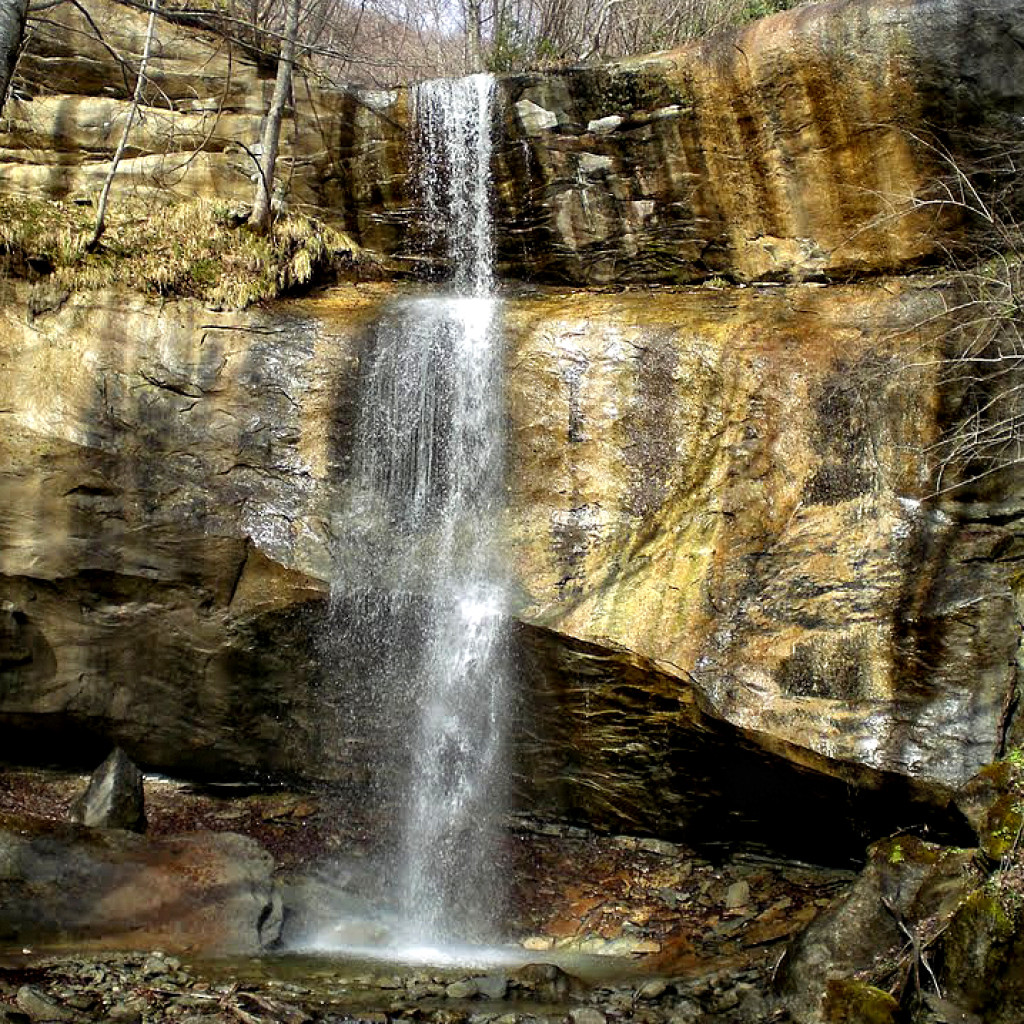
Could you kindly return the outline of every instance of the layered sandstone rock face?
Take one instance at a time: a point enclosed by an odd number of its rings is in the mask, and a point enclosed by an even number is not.
[[[4,191],[79,202],[96,201],[121,137],[135,83],[117,60],[119,56],[137,69],[144,48],[147,19],[143,12],[105,0],[92,0],[85,9],[60,5],[32,26],[26,52],[19,64],[16,88],[0,119],[0,166]],[[235,205],[252,198],[263,118],[272,92],[275,68],[256,65],[241,48],[187,24],[159,19],[141,107],[117,174],[114,201],[129,195],[158,202],[199,196]],[[281,165],[289,204],[346,224],[370,247],[384,249],[393,243],[404,199],[394,204],[389,178],[396,173],[404,190],[408,166],[405,93],[322,89],[297,77],[291,116],[282,136]]]
[[[538,813],[660,834],[755,835],[768,817],[792,839],[841,822],[851,849],[911,818],[956,827],[944,810],[951,793],[1014,737],[1019,636],[1020,481],[1006,472],[965,491],[940,487],[937,443],[985,396],[942,372],[953,292],[933,279],[882,274],[935,259],[965,231],[959,209],[913,208],[935,184],[936,152],[920,144],[926,128],[965,148],[955,128],[995,123],[1019,104],[1024,71],[1012,4],[947,2],[827,3],[797,9],[728,37],[611,67],[505,80],[505,129],[496,159],[501,261],[520,276],[596,283],[718,278],[717,286],[615,292],[523,288],[505,300],[508,506],[502,528],[517,583],[515,653],[524,693],[518,709],[521,799]],[[391,287],[342,287],[321,298],[238,315],[114,294],[46,298],[40,287],[8,285],[0,315],[0,469],[5,499],[0,531],[0,715],[14,756],[38,756],[48,736],[57,757],[93,759],[114,741],[142,765],[185,774],[271,773],[361,782],[382,736],[352,715],[359,671],[335,645],[333,623],[359,610],[327,599],[349,538],[337,508],[348,478],[359,364]],[[341,95],[299,90],[294,199],[343,222],[365,244],[402,265],[417,254],[416,208],[408,187],[408,99],[402,92]],[[125,173],[142,187],[164,189],[172,137],[182,188],[234,200],[249,194],[247,155],[270,80],[188,31],[189,42],[165,46],[154,76],[175,105],[164,135],[154,114]],[[7,107],[5,183],[53,195],[78,195],[99,181],[125,99],[98,49],[52,29],[25,68],[38,93]],[[118,46],[139,49],[139,24],[120,11]],[[184,160],[201,135],[201,157]]]
[[[940,300],[923,288],[893,280],[883,285],[681,292],[662,296],[570,294],[511,309],[512,541],[525,591],[523,619],[552,632],[540,645],[575,636],[609,647],[613,664],[648,659],[651,678],[663,677],[636,706],[606,685],[620,669],[569,671],[571,697],[594,715],[580,739],[595,759],[595,779],[628,777],[617,757],[637,742],[649,752],[660,747],[670,786],[672,740],[657,738],[662,715],[686,717],[688,700],[798,763],[872,785],[872,772],[892,773],[940,788],[957,786],[994,755],[1015,685],[1018,632],[1014,584],[1012,524],[971,520],[957,501],[923,500],[933,490],[931,449],[946,398],[936,383],[937,338],[925,328]],[[646,792],[642,770],[636,774],[633,806],[653,814],[659,795]],[[622,793],[596,785],[589,798],[622,805]],[[596,710],[608,698],[621,709]]]
[[[1014,521],[949,501],[924,501],[931,488],[928,457],[945,399],[934,372],[940,296],[924,283],[893,279],[874,285],[683,291],[652,296],[543,292],[506,300],[509,511],[503,529],[518,584],[517,662],[523,682],[521,752],[523,797],[539,811],[666,834],[682,831],[719,799],[742,821],[759,818],[757,779],[801,787],[809,803],[860,824],[890,819],[870,794],[881,789],[933,809],[998,750],[1014,693],[1018,636]],[[362,286],[262,313],[216,314],[184,302],[158,309],[120,296],[81,298],[31,321],[23,314],[24,291],[6,296],[2,407],[5,411],[4,690],[0,714],[27,752],[49,731],[69,751],[93,754],[110,737],[151,767],[208,774],[258,770],[356,781],[383,732],[351,718],[360,681],[348,655],[332,647],[332,613],[326,593],[349,541],[336,507],[347,480],[359,356],[374,342],[370,325],[392,289]]]
[[[586,284],[685,282],[716,275],[741,281],[849,278],[941,260],[963,231],[962,207],[937,204],[936,178],[953,175],[998,133],[1016,130],[1022,71],[1019,12],[1013,0],[835,0],[801,6],[738,31],[665,52],[606,65],[502,79],[503,110],[495,160],[499,258],[506,272],[519,277]],[[0,145],[4,188],[80,200],[97,194],[121,133],[132,85],[95,32],[136,65],[144,44],[145,15],[104,0],[90,0],[93,28],[77,8],[59,7],[35,28],[20,74],[18,93],[4,109]],[[243,53],[188,26],[161,22],[144,112],[119,173],[119,188],[150,196],[201,195],[234,203],[250,198],[261,127],[274,69],[258,67]],[[290,204],[339,224],[361,244],[409,270],[423,261],[407,90],[329,89],[298,79],[292,116],[284,131],[281,170]]]

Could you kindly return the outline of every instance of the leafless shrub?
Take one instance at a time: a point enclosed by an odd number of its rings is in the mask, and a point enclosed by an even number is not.
[[[936,495],[955,493],[958,498],[989,497],[1006,490],[1010,475],[1024,463],[1024,164],[1024,141],[1017,125],[1004,124],[1002,130],[961,136],[942,142],[919,135],[916,139],[942,170],[928,190],[908,203],[911,209],[931,208],[957,219],[960,228],[945,249],[949,266],[945,305],[937,320],[944,333],[944,351],[939,372],[944,401],[942,433],[928,451]]]

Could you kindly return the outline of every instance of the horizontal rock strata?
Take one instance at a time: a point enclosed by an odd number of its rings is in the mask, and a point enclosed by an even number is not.
[[[1024,70],[1019,8],[1012,0],[834,0],[807,4],[733,32],[667,52],[601,66],[503,78],[494,169],[499,258],[505,272],[519,277],[586,284],[694,281],[714,275],[737,281],[845,279],[941,260],[971,226],[972,198],[958,203],[960,173],[972,171],[977,155],[1016,133]],[[90,24],[77,7],[59,6],[35,28],[0,129],[0,165],[5,189],[85,202],[96,199],[126,118],[132,84],[96,34],[136,65],[143,46],[145,14],[102,0],[89,0]],[[196,27],[161,21],[144,117],[136,126],[117,177],[119,194],[199,196],[236,204],[251,197],[262,120],[272,85],[272,71]],[[340,225],[365,248],[392,258],[396,267],[415,271],[425,260],[421,204],[411,183],[410,96],[406,90],[326,89],[300,78],[280,159],[289,204]]]
[[[929,819],[1002,743],[1016,678],[1015,518],[1003,506],[933,497],[928,452],[952,400],[935,372],[939,294],[927,285],[892,279],[870,286],[682,290],[652,296],[539,292],[506,301],[509,512],[502,527],[517,580],[518,664],[526,685],[519,747],[531,774],[521,793],[546,813],[656,833],[678,833],[724,794],[740,816],[764,816],[721,772],[732,756],[798,782],[817,779],[814,801],[840,807],[854,829],[880,830],[888,795]],[[327,602],[328,584],[353,535],[338,511],[348,475],[357,363],[375,338],[369,325],[391,292],[383,286],[358,286],[251,314],[212,313],[188,302],[156,306],[114,294],[72,299],[59,310],[30,318],[27,288],[7,292],[0,399],[6,513],[0,555],[4,591],[0,715],[21,753],[39,755],[41,737],[59,739],[63,756],[95,761],[112,739],[147,767],[194,774],[273,772],[365,784],[367,759],[382,735],[353,719],[359,664],[334,646],[331,616],[359,613]],[[868,805],[835,803],[845,792],[867,794]]]

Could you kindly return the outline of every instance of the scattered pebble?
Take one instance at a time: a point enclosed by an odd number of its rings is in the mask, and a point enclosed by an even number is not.
[[[573,1024],[606,1024],[607,1020],[606,1015],[599,1010],[592,1007],[579,1007],[570,1011],[569,1016]]]

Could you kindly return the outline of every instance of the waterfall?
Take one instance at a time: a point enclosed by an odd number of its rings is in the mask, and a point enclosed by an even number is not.
[[[492,78],[480,74],[466,79],[423,83],[415,92],[417,147],[421,159],[420,186],[426,221],[449,268],[450,283],[443,293],[396,303],[377,327],[360,369],[360,398],[346,520],[350,550],[339,569],[338,590],[359,591],[361,609],[353,645],[380,659],[365,682],[382,691],[374,697],[380,714],[411,718],[403,726],[410,751],[399,772],[405,775],[396,840],[395,887],[407,943],[438,944],[489,938],[501,900],[497,848],[502,796],[507,684],[505,622],[506,589],[494,535],[503,497],[500,339],[493,290],[489,197]]]

